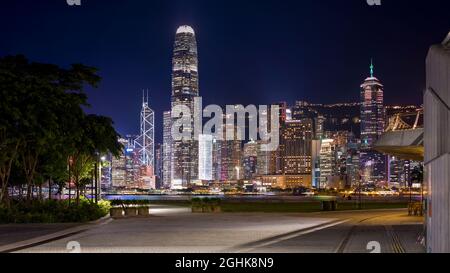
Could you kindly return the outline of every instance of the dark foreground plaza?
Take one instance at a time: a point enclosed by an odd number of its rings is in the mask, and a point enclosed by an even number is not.
[[[93,224],[77,226],[39,225],[6,225],[0,226],[1,231],[9,230],[9,237],[0,237],[0,252],[69,252],[76,251],[84,253],[121,253],[125,252],[144,253],[170,253],[174,252],[193,253],[266,253],[270,252],[285,253],[371,253],[379,246],[382,253],[412,253],[425,252],[418,240],[423,229],[422,218],[407,216],[407,211],[403,209],[362,211],[306,213],[240,213],[194,214],[187,208],[164,206],[153,206],[149,218],[131,218],[114,220],[109,217]],[[46,229],[47,234],[36,234],[37,238],[23,238],[37,231]]]

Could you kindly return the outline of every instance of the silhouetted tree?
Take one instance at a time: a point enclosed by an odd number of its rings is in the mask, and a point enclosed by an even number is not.
[[[121,146],[118,142],[118,133],[114,130],[112,120],[106,117],[85,114],[82,107],[88,105],[84,88],[88,86],[96,87],[100,80],[96,69],[79,64],[71,65],[69,69],[60,68],[56,65],[30,62],[23,55],[0,57],[0,202],[8,204],[9,200],[8,191],[11,176],[24,178],[27,190],[27,200],[31,199],[34,186],[39,185],[39,196],[42,197],[41,187],[46,182],[50,184],[53,179],[59,186],[64,181],[71,181],[72,177],[67,175],[67,166],[68,158],[73,159],[74,182],[78,184],[83,177],[84,173],[89,171],[96,159],[95,154],[111,152],[116,155],[120,154]],[[23,171],[23,176],[11,173],[12,169],[16,172],[19,168]]]

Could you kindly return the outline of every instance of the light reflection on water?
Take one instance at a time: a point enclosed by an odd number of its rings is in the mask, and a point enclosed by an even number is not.
[[[339,200],[349,202],[356,202],[357,198],[354,198],[350,201],[344,200],[340,197],[332,196],[311,196],[313,197],[305,196],[279,195],[155,195],[111,194],[103,194],[102,197],[107,200],[139,200],[162,201],[189,201],[193,198],[218,198],[223,200],[239,202],[244,201],[279,202],[306,202],[310,201]],[[375,201],[388,202],[405,201],[407,198],[397,197],[362,197],[362,201]]]
[[[271,196],[263,195],[236,196],[212,195],[132,195],[122,194],[124,195],[118,194],[113,194],[111,195],[102,195],[103,198],[107,200],[139,200],[162,201],[170,201],[168,200],[177,201],[187,201],[193,198],[210,198],[231,199],[248,199],[252,200],[265,199],[271,198]]]

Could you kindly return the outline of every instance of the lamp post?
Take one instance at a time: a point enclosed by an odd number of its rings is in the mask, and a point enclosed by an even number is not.
[[[68,189],[69,197],[68,195],[69,201],[69,206],[71,203],[71,184],[70,186],[71,182],[71,166],[73,162],[73,161],[72,157],[69,157],[68,172],[69,179],[68,184]]]
[[[94,198],[94,182],[95,170],[94,168],[91,172],[91,202]]]
[[[100,157],[100,162],[98,170],[98,177],[99,175],[98,184],[99,182],[98,189],[98,195],[101,200],[102,196],[101,189],[102,173],[102,167],[105,161],[106,161],[106,157],[105,156],[101,156],[103,157]]]
[[[361,169],[359,173],[358,186],[358,209],[362,209],[362,201],[361,197],[362,183],[362,172]]]

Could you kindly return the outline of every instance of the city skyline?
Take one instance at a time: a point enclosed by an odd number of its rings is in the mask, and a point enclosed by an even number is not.
[[[89,90],[91,107],[90,112],[105,114],[113,118],[116,128],[122,135],[138,133],[139,123],[134,117],[139,114],[138,104],[141,89],[149,89],[151,105],[155,109],[156,142],[162,142],[162,112],[170,108],[170,100],[166,95],[170,89],[171,52],[173,48],[173,33],[179,25],[190,24],[197,30],[200,47],[200,87],[206,104],[268,104],[278,101],[286,101],[293,104],[296,99],[320,103],[357,102],[360,79],[367,76],[367,64],[372,57],[380,77],[389,91],[385,96],[386,104],[419,104],[425,81],[423,74],[423,60],[430,44],[438,42],[448,29],[444,17],[438,14],[426,20],[419,20],[424,13],[417,13],[417,3],[400,1],[385,3],[379,7],[368,6],[364,1],[349,6],[330,1],[328,9],[322,9],[322,4],[306,1],[301,3],[287,2],[281,6],[267,0],[256,6],[251,1],[240,3],[218,1],[211,3],[200,1],[185,3],[178,1],[143,3],[137,1],[118,14],[116,2],[105,5],[89,1],[78,7],[69,7],[63,2],[42,1],[38,4],[26,2],[27,8],[34,6],[45,13],[31,13],[24,17],[16,16],[23,11],[24,1],[7,2],[2,9],[1,23],[6,26],[4,43],[0,44],[0,54],[24,53],[33,60],[45,59],[63,65],[80,60],[87,64],[99,67],[103,80],[98,90]],[[38,35],[26,35],[31,30],[20,26],[28,24],[14,24],[15,19],[20,17],[27,21],[38,21],[47,30]],[[354,40],[363,40],[368,31],[375,31],[392,40],[390,45],[376,39],[366,43],[350,43]],[[89,24],[101,34],[93,36],[89,34],[81,39],[76,39]],[[234,20],[220,16],[213,16],[221,9],[227,10]],[[436,2],[420,8],[436,11]],[[401,21],[395,16],[398,10],[403,10],[405,14]],[[46,18],[41,16],[49,11],[56,15]],[[84,14],[82,22],[70,19]],[[353,23],[365,19],[368,25]],[[283,14],[283,19],[273,21],[279,14]],[[382,13],[385,20],[375,20]],[[90,42],[88,48],[82,41],[86,40]],[[99,9],[103,20],[98,21]],[[398,77],[398,71],[407,76]],[[414,39],[416,43],[410,44],[409,39]],[[323,16],[313,17],[323,11]],[[143,15],[130,17],[131,13]],[[110,20],[119,15],[120,20]],[[329,37],[326,43],[321,37]],[[347,41],[350,31],[353,36]],[[444,14],[445,9],[438,9]]]
[[[450,138],[450,50],[450,0],[411,1],[357,0],[348,1],[326,0],[151,0],[116,1],[86,0],[16,0],[5,3],[0,10],[0,24],[4,29],[0,46],[0,232],[0,253],[158,253],[155,264],[167,264],[168,271],[258,270],[276,272],[298,260],[284,254],[319,253],[450,253]]]
[[[225,114],[220,110],[223,121],[218,128],[228,135],[228,129],[233,129],[234,139],[224,139],[211,131],[200,132],[197,140],[197,125],[203,127],[203,115],[198,107],[202,108],[199,83],[199,67],[197,43],[195,30],[191,26],[183,25],[177,28],[174,41],[172,65],[172,90],[170,95],[172,103],[171,109],[164,112],[163,125],[163,142],[158,144],[160,148],[159,155],[154,154],[154,113],[149,107],[148,90],[146,96],[143,90],[141,121],[141,133],[136,139],[128,134],[124,144],[124,157],[118,160],[112,160],[112,185],[104,190],[128,189],[143,190],[145,186],[152,190],[188,190],[197,187],[243,182],[245,190],[310,188],[321,189],[343,189],[353,187],[405,187],[410,180],[411,169],[410,162],[385,155],[377,151],[375,146],[377,142],[390,127],[392,118],[398,113],[405,114],[422,112],[419,106],[395,107],[384,107],[384,84],[376,76],[373,60],[370,61],[368,75],[360,86],[360,102],[331,104],[312,104],[306,101],[284,102],[273,103],[277,112],[276,118],[280,126],[275,130],[279,140],[273,150],[269,151],[270,159],[266,160],[264,155],[258,153],[263,143],[258,137],[252,138],[250,131],[255,113],[248,108],[236,105],[227,105]],[[228,118],[235,118],[230,109],[241,109],[249,115],[249,125],[234,123],[228,124]],[[274,108],[258,113],[263,116],[264,123]],[[189,115],[185,122],[185,111],[199,114],[201,117]],[[189,135],[189,139],[176,139],[180,133]],[[153,177],[155,164],[159,166],[158,175]],[[153,158],[159,156],[158,162],[154,162]],[[395,123],[400,124],[399,115]],[[255,150],[249,156],[249,149]],[[245,134],[238,137],[243,129]],[[245,138],[247,129],[250,134]],[[332,110],[324,111],[327,107]],[[214,112],[215,117],[219,114]]]

